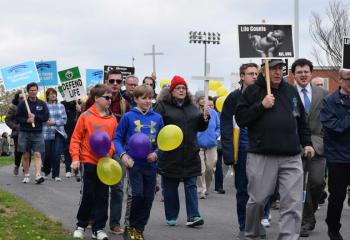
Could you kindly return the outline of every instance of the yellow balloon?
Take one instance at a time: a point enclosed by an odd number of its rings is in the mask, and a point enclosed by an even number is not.
[[[220,112],[222,112],[222,110],[224,103],[226,99],[226,96],[219,96],[221,97],[217,98],[215,105],[216,105],[216,109]]]
[[[107,185],[114,185],[118,183],[121,179],[122,175],[122,169],[119,163],[115,160],[108,157],[104,157],[99,159],[97,166],[97,174],[101,182]]]
[[[43,100],[41,101],[46,101],[46,98],[44,93],[40,93],[42,94],[39,94],[38,99]]]
[[[83,96],[80,100],[81,103],[85,103],[87,101],[88,97],[86,95],[84,98]]]
[[[168,79],[164,79],[160,81],[160,87],[161,89],[165,86],[163,85],[170,85],[171,83]]]
[[[214,91],[218,88],[222,86],[222,85],[221,81],[211,80],[209,82],[209,90],[213,90]]]
[[[228,92],[226,88],[222,86],[218,88],[217,87],[216,92],[217,96],[227,96],[228,94]]]
[[[183,133],[181,129],[178,126],[174,125],[167,125],[161,129],[158,135],[157,140],[158,148],[163,151],[170,151],[175,149],[181,145],[183,138]]]

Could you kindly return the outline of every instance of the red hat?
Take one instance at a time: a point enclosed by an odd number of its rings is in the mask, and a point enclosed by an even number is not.
[[[185,85],[187,89],[187,84],[184,78],[180,76],[176,75],[172,78],[171,83],[169,90],[171,93],[177,85]]]

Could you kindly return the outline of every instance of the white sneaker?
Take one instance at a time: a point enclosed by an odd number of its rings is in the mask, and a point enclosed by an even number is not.
[[[72,176],[71,172],[66,172],[66,176],[65,174],[66,178],[71,178]]]
[[[84,233],[85,229],[80,227],[77,227],[75,231],[73,233],[73,238],[80,239],[84,239]]]
[[[262,219],[261,222],[262,225],[266,228],[270,227],[271,225],[268,219]]]
[[[97,231],[98,232],[92,234],[92,239],[103,240],[108,240],[108,235],[102,230],[101,230]]]
[[[35,179],[35,184],[40,184],[44,182],[45,181],[44,177],[39,174],[38,174]]]
[[[54,178],[55,182],[61,182],[63,180],[61,178],[57,177]]]
[[[25,174],[25,176],[23,180],[22,179],[22,183],[29,183],[30,181],[30,175],[29,174]]]

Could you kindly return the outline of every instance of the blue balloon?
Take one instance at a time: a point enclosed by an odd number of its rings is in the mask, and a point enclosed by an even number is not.
[[[143,133],[134,133],[130,138],[128,144],[128,154],[133,158],[136,160],[146,160],[147,156],[151,153],[152,149],[151,141],[147,135]]]

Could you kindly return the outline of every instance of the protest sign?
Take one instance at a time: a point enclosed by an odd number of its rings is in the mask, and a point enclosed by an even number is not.
[[[68,102],[71,101],[78,100],[86,96],[86,91],[84,86],[82,82],[81,76],[78,67],[74,67],[66,70],[60,71],[58,72],[61,84],[58,88],[64,100]]]
[[[343,46],[342,63],[342,69],[345,69],[350,70],[350,37],[344,37],[343,40]]]
[[[104,68],[104,80],[107,80],[107,73],[112,70],[117,70],[121,71],[123,80],[124,82],[126,78],[129,75],[133,75],[135,72],[135,68],[133,67],[119,66],[105,65]]]
[[[292,25],[278,25],[256,24],[250,25],[246,24],[244,25],[238,25],[239,46],[240,52],[240,58],[294,58],[293,42],[292,29]]]
[[[43,61],[39,62],[36,62],[36,65],[38,72],[40,80],[39,85],[42,86],[56,86],[58,85],[57,70],[57,65],[56,61]]]
[[[29,83],[34,82],[39,83],[40,81],[36,66],[34,62],[35,61],[28,61],[21,63],[2,68],[1,69],[2,76],[5,89],[7,91],[15,89],[23,88]]]
[[[103,70],[101,69],[86,69],[86,87],[87,89],[91,86],[98,84],[102,84],[103,82]]]

